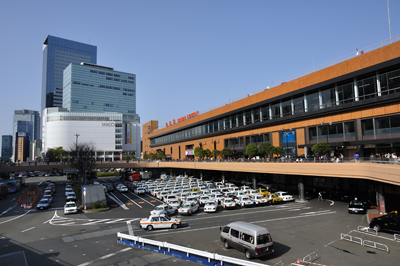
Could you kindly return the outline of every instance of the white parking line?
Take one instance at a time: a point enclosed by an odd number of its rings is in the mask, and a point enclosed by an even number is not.
[[[29,228],[25,230],[21,231],[21,233],[28,231],[35,228],[36,227],[33,227]]]
[[[155,205],[149,202],[143,198],[135,194],[130,191],[130,193],[136,196],[147,203],[153,206],[155,206]]]
[[[98,260],[103,260],[118,254],[132,249],[132,248],[128,247],[130,248],[126,248],[113,253],[111,253],[107,255],[101,257],[95,260],[92,260],[88,262],[78,265],[79,266],[86,266],[91,264]]]
[[[127,208],[125,204],[120,200],[111,192],[106,194],[108,195],[107,196],[110,198],[120,206],[124,209],[127,210],[129,210],[129,208]]]
[[[132,200],[134,199],[129,198],[129,197],[122,193],[122,195],[129,199],[132,203],[136,204],[136,205],[141,208],[143,207],[134,201]]]

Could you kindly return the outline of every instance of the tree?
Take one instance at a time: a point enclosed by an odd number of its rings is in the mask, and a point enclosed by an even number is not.
[[[216,149],[214,149],[211,153],[214,158],[216,158],[220,155],[220,151],[219,151]]]
[[[220,152],[222,153],[220,153],[223,158],[225,158],[229,156],[232,156],[233,153],[231,149],[227,147],[226,147]]]
[[[265,142],[260,145],[259,152],[262,156],[266,157],[268,155],[272,155],[274,151],[274,146],[268,142]]]
[[[256,145],[255,145],[251,143],[247,145],[246,148],[245,155],[249,156],[251,158],[255,156],[258,152]]]
[[[62,161],[64,156],[66,156],[67,152],[62,148],[64,147],[58,147],[55,149],[51,149],[53,154],[57,161]]]
[[[96,151],[95,146],[93,143],[78,143],[80,144],[75,144],[71,145],[69,152],[70,156],[70,166],[78,170],[81,177],[84,181],[84,184],[86,184],[86,171],[92,171],[95,167],[96,165],[95,152]]]
[[[320,143],[316,144],[311,148],[312,152],[318,155],[328,155],[331,151],[332,150],[330,146],[325,142],[318,142]]]
[[[273,154],[279,155],[278,154],[280,155],[285,153],[283,148],[281,147],[274,147],[272,155]]]
[[[205,149],[207,150],[204,150],[204,157],[208,157],[207,158],[211,157],[212,154],[210,150],[209,149]]]
[[[204,156],[204,151],[202,147],[196,147],[194,151],[194,153],[196,157],[203,158]]]
[[[165,159],[165,154],[163,150],[158,150],[156,157],[157,159],[161,160]]]

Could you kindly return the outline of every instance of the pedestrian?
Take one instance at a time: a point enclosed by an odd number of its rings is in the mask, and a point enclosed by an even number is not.
[[[323,201],[322,195],[321,191],[319,191],[318,196],[318,201]]]

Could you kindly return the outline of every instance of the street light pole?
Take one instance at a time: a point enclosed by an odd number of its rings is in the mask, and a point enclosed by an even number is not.
[[[81,135],[79,134],[75,134],[76,138],[76,146],[78,146],[78,137]]]

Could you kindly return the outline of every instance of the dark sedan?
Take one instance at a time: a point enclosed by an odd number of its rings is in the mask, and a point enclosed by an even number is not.
[[[392,214],[393,213],[385,215],[379,217],[373,218],[370,223],[370,228],[372,228],[378,232],[381,231],[396,232],[400,232],[400,215]]]

